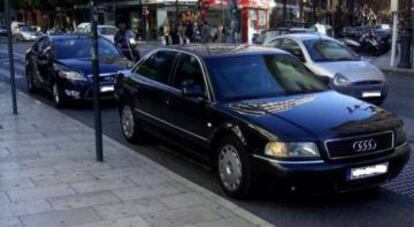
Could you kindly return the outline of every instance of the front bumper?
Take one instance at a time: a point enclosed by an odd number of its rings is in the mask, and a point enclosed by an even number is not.
[[[381,100],[385,100],[388,95],[388,87],[387,85],[383,83],[378,83],[380,84],[353,84],[349,86],[345,87],[339,87],[332,85],[331,84],[331,88],[343,94],[349,95],[362,100],[369,101]],[[379,96],[373,95],[371,95],[377,93],[381,94]]]
[[[294,190],[314,193],[335,192],[343,192],[363,189],[381,185],[397,176],[401,171],[408,160],[410,155],[410,148],[407,143],[394,149],[394,151],[383,156],[370,159],[347,161],[321,161],[297,163],[282,162],[266,158],[262,156],[254,155],[252,159],[254,164],[254,169],[276,180],[278,185],[282,185]],[[347,175],[351,168],[363,167],[383,163],[388,162],[388,172],[384,174],[356,180],[348,180]]]
[[[94,97],[93,92],[94,84],[90,81],[72,81],[64,79],[59,80],[59,86],[61,90],[61,95],[63,99],[68,100],[92,100]],[[100,98],[105,99],[114,99],[114,82],[100,82]]]

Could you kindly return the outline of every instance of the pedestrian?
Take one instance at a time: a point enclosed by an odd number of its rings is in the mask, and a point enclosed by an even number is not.
[[[173,21],[170,25],[171,31],[171,36],[172,44],[179,44],[179,37],[178,30],[178,26],[177,22]]]
[[[162,31],[163,32],[163,36],[165,40],[165,45],[170,45],[172,44],[171,35],[171,28],[167,19],[164,23]]]
[[[204,21],[204,22],[201,29],[201,35],[202,43],[206,44],[207,43],[210,41],[210,28],[207,21]]]
[[[186,34],[186,38],[187,42],[185,43],[192,43],[194,41],[193,38],[193,23],[192,25],[191,21],[187,21],[186,25],[185,34]]]
[[[193,25],[193,41],[197,43],[201,42],[201,33],[200,28],[197,22],[195,21]]]
[[[227,35],[227,29],[224,23],[221,27],[220,32],[220,36],[221,40],[219,40],[223,43],[227,42],[226,41]]]
[[[117,46],[121,51],[124,55],[126,57],[131,60],[138,60],[140,56],[135,56],[134,51],[131,49],[134,48],[130,45],[135,45],[135,34],[132,30],[128,28],[126,22],[122,21],[118,23],[118,30],[114,37],[115,46]]]
[[[180,44],[184,44],[186,43],[185,32],[185,27],[183,23],[182,22],[181,20],[178,25],[177,31],[178,35],[179,42]]]

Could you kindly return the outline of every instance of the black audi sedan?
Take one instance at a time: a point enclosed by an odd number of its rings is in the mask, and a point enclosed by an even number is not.
[[[27,51],[25,61],[27,86],[30,93],[41,89],[46,91],[53,95],[53,101],[57,107],[62,107],[67,101],[84,100],[93,98],[93,86],[91,52],[91,39],[88,35],[70,34],[62,35],[51,35],[43,37],[33,44],[33,46]],[[104,38],[99,38],[98,42],[100,66],[99,70],[100,74],[99,78],[101,95],[104,98],[113,98],[114,88],[114,79],[118,71],[127,69],[131,63],[126,59],[110,41]]]
[[[296,58],[284,51],[255,46],[217,45],[190,45],[157,49],[143,57],[131,70],[120,72],[115,84],[115,95],[118,100],[123,134],[128,141],[135,143],[146,142],[149,135],[158,137],[183,149],[198,155],[208,161],[216,168],[221,186],[227,195],[236,198],[246,198],[254,187],[257,177],[268,176],[281,187],[297,191],[312,189],[328,189],[334,193],[376,187],[397,176],[409,158],[410,148],[407,143],[402,121],[394,115],[379,107],[329,89]]]

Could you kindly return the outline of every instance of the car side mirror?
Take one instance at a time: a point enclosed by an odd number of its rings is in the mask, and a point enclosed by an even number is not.
[[[201,86],[198,84],[193,80],[186,80],[181,83],[182,93],[184,97],[197,98],[205,99],[205,94]]]

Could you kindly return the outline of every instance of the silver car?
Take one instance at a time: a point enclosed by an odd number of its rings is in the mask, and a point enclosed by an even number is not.
[[[369,62],[363,60],[351,50],[338,41],[332,38],[323,35],[306,33],[308,34],[291,34],[279,36],[267,41],[264,45],[279,48],[289,52],[294,55],[305,64],[310,71],[319,76],[333,89],[345,94],[374,103],[379,105],[383,103],[388,94],[388,90],[385,76],[378,68]]]

